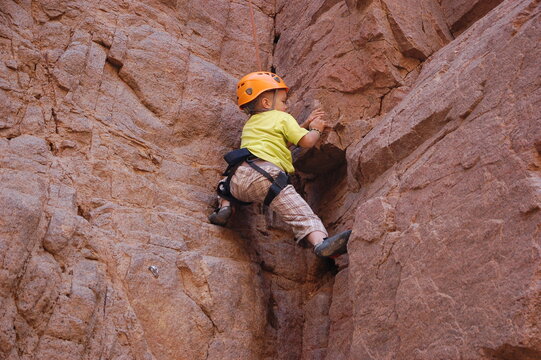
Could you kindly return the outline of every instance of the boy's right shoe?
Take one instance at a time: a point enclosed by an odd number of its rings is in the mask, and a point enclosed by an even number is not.
[[[224,206],[216,209],[213,213],[209,215],[208,219],[209,219],[210,223],[221,226],[225,226],[232,214],[232,207],[230,206]]]
[[[314,252],[317,256],[322,257],[332,257],[337,256],[343,254],[347,252],[347,244],[352,230],[348,230],[331,237],[325,238],[323,242],[319,244],[314,247]]]

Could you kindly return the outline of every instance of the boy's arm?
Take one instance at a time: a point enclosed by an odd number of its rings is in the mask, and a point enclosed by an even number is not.
[[[314,146],[316,144],[320,137],[319,133],[315,131],[311,131],[301,138],[297,145],[303,148],[310,148]]]
[[[318,141],[321,135],[327,126],[326,121],[321,119],[321,116],[319,116],[314,118],[311,122],[309,126],[310,131],[299,140],[298,145],[304,148],[310,148],[314,146]]]

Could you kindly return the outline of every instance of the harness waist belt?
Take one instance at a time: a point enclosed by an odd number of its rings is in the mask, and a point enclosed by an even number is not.
[[[227,153],[224,157],[228,164],[228,167],[224,173],[227,177],[226,181],[221,181],[218,185],[217,194],[226,199],[242,205],[246,205],[251,203],[244,202],[234,198],[230,191],[230,181],[239,166],[245,161],[246,161],[248,165],[261,174],[271,182],[269,189],[263,203],[265,206],[269,206],[274,199],[290,182],[289,176],[284,172],[280,171],[277,177],[273,178],[270,174],[255,163],[259,159],[252,154],[248,149],[242,148]]]

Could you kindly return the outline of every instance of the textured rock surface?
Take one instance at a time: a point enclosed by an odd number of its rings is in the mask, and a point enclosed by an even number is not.
[[[440,3],[443,15],[450,30],[454,35],[461,33],[475,22],[487,14],[491,10],[502,2],[504,0],[482,0],[478,1],[466,0],[441,0]]]
[[[164,2],[1,1],[1,55],[1,173],[1,316],[0,359],[136,358],[141,359],[260,358],[265,351],[273,353],[273,343],[265,344],[269,296],[255,252],[235,231],[217,229],[205,222],[213,198],[212,189],[221,169],[219,154],[236,144],[243,119],[232,101],[236,79],[251,60],[250,27],[228,21],[248,11],[246,4],[224,1],[213,4]],[[261,2],[256,14],[260,28],[263,58],[268,62],[271,47],[273,7]],[[302,299],[302,287],[307,285],[305,268],[291,269],[291,290],[278,300]],[[149,266],[157,267],[157,277],[149,271]],[[300,261],[304,263],[303,251],[298,250]]]
[[[236,146],[244,118],[233,103],[236,78],[255,67],[247,1],[55,1],[0,0],[0,358],[10,359],[536,359],[541,357],[541,241],[541,144],[539,44],[541,6],[538,0],[474,0],[408,1],[380,0],[254,1],[262,62],[284,76],[291,88],[291,112],[301,120],[319,103],[328,113],[332,129],[315,150],[296,152],[300,176],[295,182],[332,231],[354,228],[348,255],[333,263],[315,259],[310,250],[295,246],[285,225],[257,206],[243,208],[227,230],[209,225],[205,220],[214,200],[213,189],[222,169],[221,154]]]
[[[540,330],[537,325],[541,295],[539,284],[540,265],[539,236],[540,155],[541,123],[536,105],[540,100],[540,77],[534,64],[540,53],[537,45],[541,34],[539,1],[505,2],[496,12],[492,12],[426,63],[412,91],[362,141],[347,149],[351,176],[360,183],[365,201],[356,209],[355,236],[350,253],[350,284],[353,296],[354,340],[352,350],[362,358],[411,357],[427,359],[442,358],[503,358],[526,359],[540,356]]]

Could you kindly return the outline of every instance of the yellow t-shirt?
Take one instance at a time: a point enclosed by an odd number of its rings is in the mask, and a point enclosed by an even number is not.
[[[248,148],[253,154],[259,158],[272,163],[278,166],[287,173],[294,173],[294,168],[292,162],[291,151],[286,147],[288,142],[297,145],[300,139],[309,132],[302,128],[290,114],[276,110],[272,110],[257,114],[250,117],[243,128],[241,139],[241,148]]]

